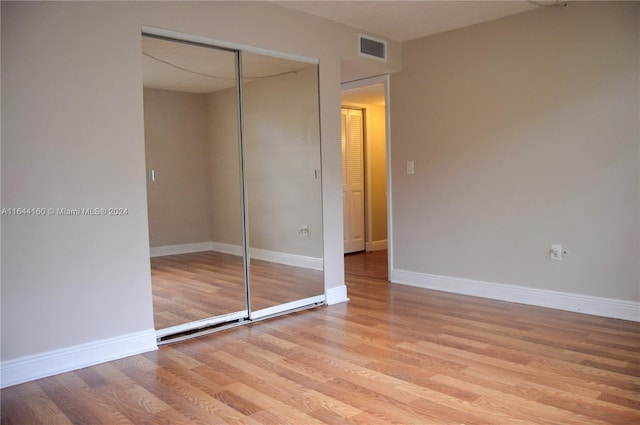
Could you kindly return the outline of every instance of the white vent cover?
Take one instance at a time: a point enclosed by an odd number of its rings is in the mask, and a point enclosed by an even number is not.
[[[359,51],[359,55],[386,61],[387,57],[386,46],[386,41],[379,40],[366,36],[360,34],[358,35]]]

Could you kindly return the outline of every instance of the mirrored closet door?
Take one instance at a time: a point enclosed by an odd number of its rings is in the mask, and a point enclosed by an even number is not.
[[[162,330],[160,336],[190,329],[195,324],[200,327],[247,316],[246,295],[243,258],[242,195],[237,86],[237,52],[160,38],[144,36],[142,42],[144,89],[145,136],[148,212],[155,327]]]
[[[153,33],[142,37],[148,213],[155,328],[159,339],[169,339],[201,330],[211,330],[292,310],[322,304],[324,300],[318,84],[318,69],[316,64],[223,48],[179,37],[175,38]]]
[[[242,88],[245,168],[247,203],[247,223],[249,238],[249,264],[251,317],[256,318],[314,303],[324,301],[322,222],[322,208],[318,82],[318,65],[246,52],[242,52]]]

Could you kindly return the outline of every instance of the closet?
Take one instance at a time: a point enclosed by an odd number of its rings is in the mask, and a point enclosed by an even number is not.
[[[323,250],[318,77],[318,61],[211,41],[199,37],[146,27],[142,39],[146,164],[149,232],[155,325],[159,342],[181,339],[196,332],[208,332],[324,303]]]

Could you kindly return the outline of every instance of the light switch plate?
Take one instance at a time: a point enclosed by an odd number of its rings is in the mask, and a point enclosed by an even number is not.
[[[414,174],[414,161],[407,161],[407,174]]]

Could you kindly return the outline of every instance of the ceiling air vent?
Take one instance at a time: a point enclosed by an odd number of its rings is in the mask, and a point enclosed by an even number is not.
[[[384,41],[374,39],[370,37],[366,37],[362,35],[358,35],[359,41],[359,55],[386,61],[386,42]]]

